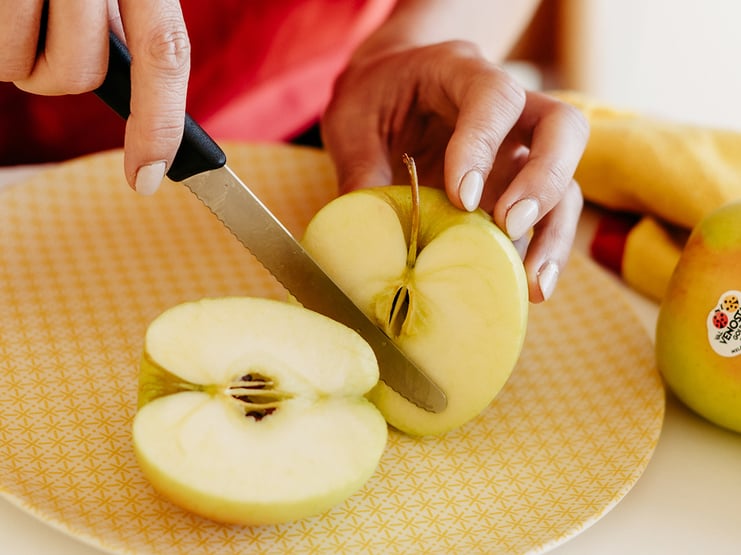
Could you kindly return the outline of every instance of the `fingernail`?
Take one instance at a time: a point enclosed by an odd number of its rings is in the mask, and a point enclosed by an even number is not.
[[[477,209],[483,192],[484,183],[481,173],[475,170],[471,170],[465,174],[460,183],[459,196],[461,202],[466,210],[470,212]]]
[[[535,223],[537,219],[539,211],[539,205],[533,198],[525,198],[512,205],[506,215],[505,224],[507,233],[512,240],[516,240],[526,234]]]
[[[548,300],[551,296],[555,288],[559,275],[559,270],[557,264],[552,261],[548,261],[538,270],[537,279],[538,285],[544,300]]]
[[[159,187],[164,177],[166,165],[164,161],[160,161],[139,167],[135,179],[135,188],[136,192],[142,195],[151,195],[155,193]]]
[[[516,249],[521,259],[525,258],[531,237],[526,234],[516,240],[512,241],[512,242]]]

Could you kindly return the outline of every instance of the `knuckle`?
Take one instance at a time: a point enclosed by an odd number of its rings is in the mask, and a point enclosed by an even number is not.
[[[497,68],[494,73],[488,73],[483,77],[480,85],[484,91],[488,91],[489,104],[489,110],[492,115],[489,133],[496,145],[501,144],[519,118],[524,109],[526,101],[526,93],[513,78]]]
[[[182,114],[172,109],[168,109],[152,113],[132,110],[127,126],[126,142],[136,143],[138,151],[150,153],[148,155],[152,160],[168,158],[179,144],[182,137],[184,120]]]
[[[499,146],[504,138],[504,133],[498,129],[491,127],[486,127],[472,132],[466,143],[466,148],[471,159],[475,161],[474,166],[482,170],[488,170],[491,166]]]
[[[36,59],[35,55],[15,55],[11,52],[7,50],[0,50],[0,81],[9,82],[28,79],[32,74],[36,63]]]
[[[148,46],[146,53],[148,63],[159,70],[179,74],[187,71],[189,66],[191,47],[189,38],[186,29],[179,26],[175,27],[163,25],[154,30],[146,42]]]
[[[20,13],[18,19],[11,27],[7,21],[0,22],[0,80],[7,81],[25,80],[31,76],[38,61],[39,54],[37,42],[35,37],[38,32],[24,22],[24,14]],[[21,7],[16,9],[23,12]]]
[[[25,80],[29,78],[31,74],[31,65],[13,63],[4,65],[0,63],[0,81],[5,82],[11,82]]]
[[[566,202],[575,207],[583,202],[581,196],[581,190],[573,179],[572,169],[570,165],[559,158],[541,157],[530,159],[533,170],[538,177],[539,191],[538,195],[544,206],[554,206],[562,202]]]
[[[152,143],[155,144],[162,142],[168,143],[175,142],[179,142],[183,131],[183,127],[180,123],[182,118],[178,119],[178,115],[172,114],[172,117],[166,116],[158,119],[152,123],[149,136]]]
[[[496,80],[498,85],[497,90],[503,101],[507,102],[517,109],[519,114],[524,108],[527,98],[525,89],[519,83],[510,73],[505,71],[501,68],[495,68]]]
[[[575,133],[585,145],[587,141],[590,133],[590,127],[587,119],[581,110],[570,104],[566,103],[559,104],[562,116],[568,127],[574,130]]]
[[[106,72],[106,65],[103,59],[80,64],[74,62],[69,59],[49,59],[48,63],[44,66],[43,71],[39,71],[38,77],[47,85],[48,91],[57,94],[79,94],[91,91],[98,87],[103,82]]]
[[[571,170],[559,159],[554,161],[546,167],[546,182],[551,190],[552,189],[560,197],[565,193],[572,179]]]
[[[446,50],[452,55],[458,57],[471,58],[475,59],[479,58],[483,58],[483,51],[479,45],[471,41],[460,39],[455,39],[439,44],[438,47],[442,50]]]
[[[19,66],[15,71],[16,75],[13,80],[19,87],[30,92],[46,95],[79,94],[89,92],[101,85],[106,75],[107,60],[103,57],[91,56],[77,56],[61,55],[57,52],[51,50],[30,63],[28,69]]]
[[[66,94],[79,94],[91,91],[99,87],[102,83],[105,77],[105,71],[95,70],[91,70],[75,74],[65,71],[58,72],[58,82],[60,82]]]
[[[501,68],[484,62],[486,65],[481,68],[480,73],[480,77],[476,83],[482,92],[490,91],[497,103],[507,107],[518,115],[523,109],[527,99],[525,90],[513,76]]]

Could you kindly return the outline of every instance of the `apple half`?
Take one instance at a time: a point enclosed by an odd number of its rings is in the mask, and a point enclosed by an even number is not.
[[[333,200],[318,211],[308,225],[302,240],[304,247],[359,307],[420,367],[443,389],[448,399],[448,406],[441,413],[432,413],[418,407],[380,381],[369,395],[391,426],[412,435],[439,435],[465,424],[484,410],[504,386],[519,358],[526,332],[529,302],[526,277],[521,258],[510,240],[484,211],[464,212],[451,205],[443,191],[418,186],[413,161],[407,157],[412,186],[392,185],[354,191]]]
[[[294,304],[259,298],[227,297],[198,300],[174,306],[153,320],[147,329],[140,373],[138,410],[133,423],[133,441],[138,462],[151,484],[165,497],[185,509],[217,521],[252,525],[287,522],[320,513],[338,504],[362,487],[374,472],[387,442],[387,424],[375,406],[363,396],[378,382],[378,366],[372,350],[356,332],[328,318]]]

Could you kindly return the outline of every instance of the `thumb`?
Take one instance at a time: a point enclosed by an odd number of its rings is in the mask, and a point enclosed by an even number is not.
[[[151,194],[157,189],[173,159],[181,140],[185,113],[185,103],[190,65],[190,46],[187,32],[181,18],[174,16],[179,8],[176,2],[171,2],[169,19],[159,12],[150,14],[149,21],[140,21],[143,16],[139,11],[125,14],[124,23],[132,59],[131,68],[131,112],[127,123],[124,148],[125,154],[124,164],[127,177],[132,186],[141,194]]]

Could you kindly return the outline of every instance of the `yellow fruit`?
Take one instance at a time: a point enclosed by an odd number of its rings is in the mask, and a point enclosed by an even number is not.
[[[671,278],[660,308],[656,331],[656,354],[658,367],[670,389],[690,408],[710,421],[723,427],[741,432],[741,311],[738,306],[741,295],[741,201],[725,205],[706,216],[693,230]]]

